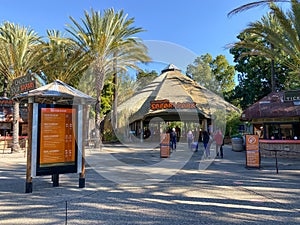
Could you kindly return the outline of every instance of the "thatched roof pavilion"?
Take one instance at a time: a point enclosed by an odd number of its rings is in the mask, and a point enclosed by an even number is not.
[[[187,76],[181,73],[177,67],[171,64],[163,70],[161,75],[159,76],[143,89],[137,92],[129,99],[123,103],[118,108],[119,120],[123,121],[127,120],[130,124],[139,121],[149,122],[153,118],[158,117],[166,121],[184,121],[189,122],[214,119],[214,117],[221,109],[223,112],[223,119],[225,122],[225,114],[232,111],[241,112],[238,108],[227,102],[220,96],[212,92],[199,84]]]

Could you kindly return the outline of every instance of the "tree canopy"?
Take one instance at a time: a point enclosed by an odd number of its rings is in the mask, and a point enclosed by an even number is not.
[[[251,23],[243,32],[249,34],[250,38],[244,39],[234,44],[235,47],[239,47],[247,49],[243,54],[254,55],[260,55],[272,60],[281,59],[281,65],[289,68],[290,72],[289,76],[286,80],[285,87],[290,86],[290,88],[295,88],[299,87],[300,67],[300,12],[300,3],[296,0],[291,0],[291,9],[286,11],[286,12],[271,1],[268,1],[269,7],[271,11],[269,15],[265,16],[259,21]],[[290,83],[293,79],[294,84]]]
[[[234,88],[234,77],[235,73],[234,66],[230,66],[227,60],[224,55],[219,55],[214,60],[211,55],[207,53],[198,57],[194,60],[193,64],[189,64],[187,67],[187,74],[191,75],[192,79],[193,79],[201,85],[217,93],[223,94],[230,91]]]

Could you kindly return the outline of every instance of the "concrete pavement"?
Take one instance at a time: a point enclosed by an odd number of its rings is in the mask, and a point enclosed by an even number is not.
[[[279,174],[276,174],[274,159],[262,159],[262,169],[245,169],[245,152],[233,152],[230,146],[224,146],[224,159],[205,160],[201,159],[203,152],[202,146],[196,153],[186,150],[186,143],[179,144],[177,150],[167,159],[160,158],[159,149],[144,142],[143,146],[131,144],[127,146],[117,144],[104,146],[101,151],[87,148],[86,187],[82,189],[78,188],[78,174],[66,174],[60,175],[60,187],[52,187],[51,178],[47,176],[33,178],[33,193],[25,194],[25,176],[26,160],[24,153],[0,154],[0,224],[223,224],[300,224],[300,165],[299,160],[279,159]]]

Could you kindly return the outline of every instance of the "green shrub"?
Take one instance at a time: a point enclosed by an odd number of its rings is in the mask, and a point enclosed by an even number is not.
[[[242,137],[242,136],[239,132],[239,125],[243,124],[240,120],[240,113],[236,112],[232,112],[227,118],[226,123],[226,129],[225,136],[234,137]]]

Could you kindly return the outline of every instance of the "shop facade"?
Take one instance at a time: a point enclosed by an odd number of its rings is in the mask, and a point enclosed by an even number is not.
[[[283,157],[300,157],[300,90],[294,90],[292,91],[284,91],[271,93],[249,107],[242,113],[241,120],[249,124],[249,132],[258,135],[260,139],[260,148],[263,156],[275,155],[274,151],[278,151]]]
[[[5,151],[3,150],[10,149],[12,145],[13,125],[13,115],[14,101],[11,99],[5,97],[1,97],[3,98],[0,98],[0,150]],[[20,146],[21,148],[25,148],[26,146],[28,130],[28,113],[26,104],[20,104],[19,111],[20,112],[19,119],[19,140]]]

